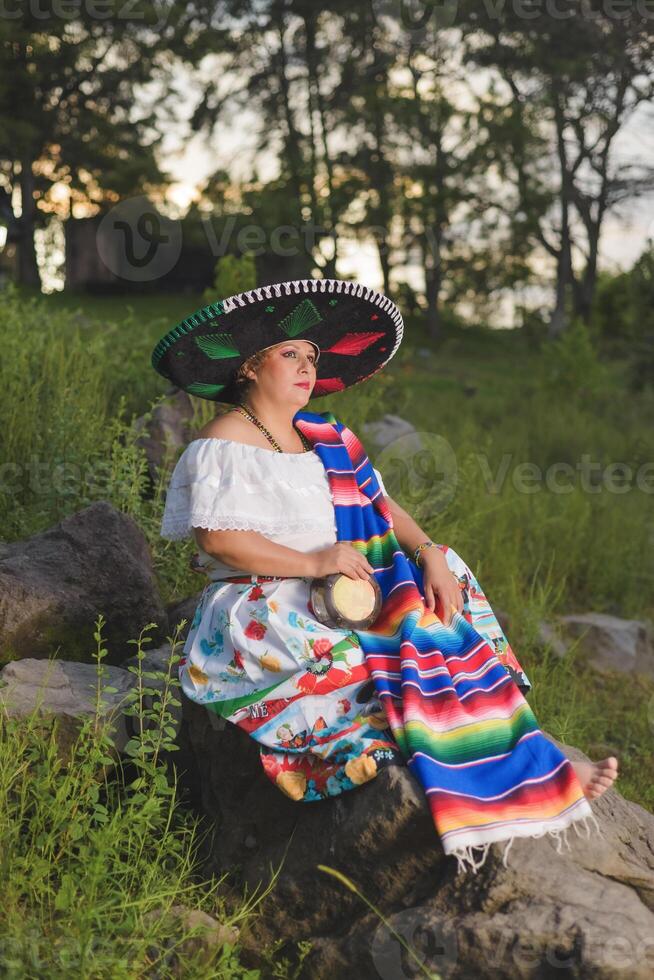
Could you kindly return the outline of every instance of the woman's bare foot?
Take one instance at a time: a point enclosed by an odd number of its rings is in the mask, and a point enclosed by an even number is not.
[[[592,799],[601,795],[612,785],[618,774],[618,760],[612,756],[594,763],[582,761],[574,761],[570,760],[587,798]]]

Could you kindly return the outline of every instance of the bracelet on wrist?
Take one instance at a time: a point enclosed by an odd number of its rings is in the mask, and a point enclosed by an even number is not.
[[[421,566],[421,555],[422,551],[428,548],[432,547],[436,547],[436,545],[433,541],[429,540],[424,542],[417,546],[414,552],[414,560],[415,564],[419,567]]]

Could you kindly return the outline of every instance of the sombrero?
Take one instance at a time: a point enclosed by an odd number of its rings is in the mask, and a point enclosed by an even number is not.
[[[381,370],[397,351],[403,335],[403,321],[399,309],[385,295],[357,282],[335,279],[302,279],[267,285],[237,294],[200,308],[167,333],[154,348],[150,362],[157,372],[188,393],[210,400],[235,404],[238,400],[233,383],[239,368],[253,353],[291,339],[307,340],[319,348],[316,382],[310,396],[314,398],[342,390],[365,380]]]

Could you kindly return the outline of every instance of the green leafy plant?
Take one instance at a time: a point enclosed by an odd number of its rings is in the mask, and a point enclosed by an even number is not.
[[[201,976],[213,975],[241,980],[258,980],[261,972],[243,965],[238,943],[227,941],[214,947],[188,942],[201,934],[171,913],[174,907],[199,908],[215,917],[226,929],[248,922],[276,882],[235,904],[221,893],[225,877],[199,875],[201,846],[209,833],[200,819],[181,808],[174,769],[171,774],[163,757],[175,750],[172,708],[180,704],[173,694],[179,683],[172,672],[179,659],[176,650],[182,623],[170,639],[171,655],[166,671],[143,670],[147,625],[136,641],[135,685],[120,704],[109,709],[108,696],[118,693],[107,681],[104,660],[109,653],[102,640],[103,616],[96,621],[96,680],[93,710],[81,720],[73,744],[63,751],[58,722],[35,711],[26,718],[11,717],[4,707],[0,714],[0,879],[4,899],[0,908],[0,974],[13,980],[27,976],[106,978]],[[135,726],[125,765],[114,745],[117,715],[127,711]]]
[[[215,268],[213,287],[205,291],[203,298],[207,303],[222,299],[255,288],[257,284],[257,278],[255,258],[253,253],[247,252],[242,255],[227,254],[218,259]]]
[[[582,320],[577,318],[563,334],[550,344],[543,347],[541,353],[541,383],[551,392],[558,392],[573,397],[593,397],[602,394],[609,377],[606,366],[602,362],[590,329]]]

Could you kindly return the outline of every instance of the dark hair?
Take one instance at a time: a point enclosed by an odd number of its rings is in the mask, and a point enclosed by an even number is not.
[[[234,396],[237,402],[242,402],[247,398],[254,381],[246,376],[246,371],[250,369],[255,370],[259,368],[265,361],[270,349],[264,349],[252,355],[239,367],[234,380],[230,386],[234,393]]]
[[[256,382],[246,376],[246,371],[251,369],[256,370],[264,363],[268,355],[272,349],[281,346],[284,342],[279,343],[263,349],[250,356],[239,368],[234,379],[230,385],[230,393],[233,393],[236,402],[242,402],[248,397],[251,387]],[[315,363],[317,364],[320,355],[318,350]]]

